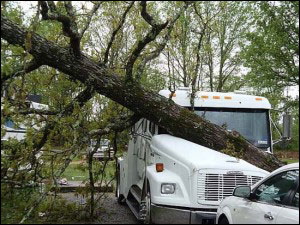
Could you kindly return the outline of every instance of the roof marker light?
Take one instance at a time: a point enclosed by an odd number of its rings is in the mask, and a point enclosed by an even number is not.
[[[262,101],[264,99],[260,98],[255,98],[257,102],[258,101]]]
[[[232,97],[230,96],[225,96],[224,99],[227,100],[232,100]]]
[[[208,99],[208,96],[201,96],[201,98],[206,99]]]
[[[213,99],[220,99],[220,96],[213,96]]]

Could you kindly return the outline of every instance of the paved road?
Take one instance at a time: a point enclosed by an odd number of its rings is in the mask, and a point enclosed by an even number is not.
[[[114,193],[107,193],[101,200],[99,204],[100,208],[101,209],[97,210],[96,214],[99,215],[99,219],[92,224],[138,224],[138,222],[135,217],[130,210],[127,205],[122,205],[118,204],[115,196]],[[63,193],[65,194],[61,194],[68,200],[81,204],[85,204],[86,202],[84,198],[78,197],[75,196],[74,193]]]

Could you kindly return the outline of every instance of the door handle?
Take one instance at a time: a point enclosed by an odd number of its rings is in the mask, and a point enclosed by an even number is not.
[[[274,218],[271,213],[270,211],[269,213],[265,214],[264,217],[265,218],[270,220],[274,220]]]

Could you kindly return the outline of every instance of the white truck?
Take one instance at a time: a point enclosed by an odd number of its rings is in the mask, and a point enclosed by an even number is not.
[[[217,208],[221,201],[232,194],[235,187],[242,185],[253,185],[270,173],[244,161],[177,137],[169,135],[164,129],[145,119],[141,119],[132,129],[128,150],[123,157],[118,159],[118,174],[116,195],[119,203],[126,202],[138,220],[147,223],[153,223],[164,224],[168,223],[183,224],[201,224],[215,223]],[[271,106],[267,98],[234,93],[198,92],[196,96],[194,105],[195,113],[211,122],[224,127],[228,130],[235,130],[241,133],[246,139],[259,148],[272,154],[272,142],[270,116]],[[190,108],[190,91],[185,88],[181,88],[174,93],[172,100],[183,107]],[[159,93],[168,98],[171,94],[169,90],[164,90]]]

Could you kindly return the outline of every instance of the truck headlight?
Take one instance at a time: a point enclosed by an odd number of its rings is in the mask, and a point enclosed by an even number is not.
[[[175,192],[176,184],[170,183],[165,183],[161,185],[161,193],[164,194],[174,194]]]

